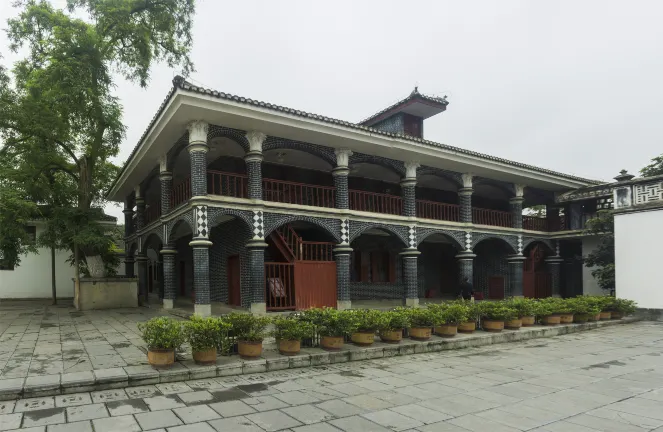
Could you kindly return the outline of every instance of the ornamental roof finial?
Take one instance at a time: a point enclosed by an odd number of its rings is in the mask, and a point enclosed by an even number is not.
[[[626,169],[622,169],[620,172],[620,174],[618,176],[614,177],[614,179],[621,182],[622,181],[627,181],[633,179],[635,176],[631,174],[630,175]]]

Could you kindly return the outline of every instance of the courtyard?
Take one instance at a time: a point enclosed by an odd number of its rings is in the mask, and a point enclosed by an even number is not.
[[[663,373],[661,323],[638,322],[556,337],[480,347],[235,376],[208,378],[5,401],[0,402],[0,430],[59,431],[221,431],[254,432],[283,430],[300,432],[377,431],[463,432],[470,431],[585,431],[663,431]],[[144,367],[145,357],[135,323],[159,314],[159,310],[139,309],[78,314],[66,306],[48,307],[32,304],[4,305],[0,322],[1,381],[55,373],[76,374],[101,369]]]

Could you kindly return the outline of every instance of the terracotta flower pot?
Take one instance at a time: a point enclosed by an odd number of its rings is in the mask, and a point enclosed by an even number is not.
[[[208,365],[215,364],[217,360],[217,352],[216,347],[208,350],[202,351],[193,351],[193,359],[196,364],[204,365]]]
[[[490,332],[501,332],[504,328],[504,321],[492,320],[483,319],[481,322],[482,329],[485,331]]]
[[[430,339],[431,335],[431,328],[429,327],[411,327],[409,330],[410,338],[414,340],[424,341]]]
[[[600,320],[610,320],[611,318],[611,313],[610,311],[600,312]]]
[[[441,337],[453,337],[457,334],[458,326],[457,324],[442,324],[444,325],[436,326],[434,329],[435,334]]]
[[[375,332],[356,332],[351,334],[351,341],[359,346],[371,346],[374,342]]]
[[[574,318],[574,314],[570,313],[563,313],[565,314],[560,314],[560,323],[565,324],[573,323]]]
[[[546,316],[543,316],[541,319],[544,325],[556,325],[560,324],[560,316],[558,315],[550,315]]]
[[[590,318],[589,314],[575,314],[574,317],[574,322],[577,323],[586,323],[589,319]]]
[[[301,342],[298,340],[279,340],[279,350],[280,354],[285,355],[295,355],[299,353],[301,349]]]
[[[535,324],[535,318],[536,317],[532,316],[521,317],[522,326],[527,327],[536,325]]]
[[[476,329],[476,322],[474,321],[467,321],[469,322],[459,323],[458,328],[458,332],[463,333],[473,333]]]
[[[260,357],[262,353],[262,341],[238,341],[238,353],[242,359],[255,359]]]
[[[171,367],[174,363],[175,359],[175,351],[172,349],[166,349],[162,350],[158,349],[148,349],[148,363],[155,368],[167,368]]]
[[[593,315],[589,315],[588,317],[588,321],[592,322],[593,321],[599,321],[600,319],[600,313]]]
[[[383,342],[388,343],[395,344],[400,343],[402,339],[403,331],[401,330],[391,330],[389,331],[381,331],[380,333],[380,337]]]
[[[344,338],[341,336],[322,336],[320,344],[322,349],[329,351],[337,351],[341,349],[344,343]]]
[[[521,327],[523,323],[522,324],[522,319],[515,319],[513,320],[505,321],[504,326],[504,328],[511,330],[519,330]]]
[[[611,319],[616,320],[622,319],[623,318],[623,314],[621,312],[617,312],[613,311],[611,313]]]

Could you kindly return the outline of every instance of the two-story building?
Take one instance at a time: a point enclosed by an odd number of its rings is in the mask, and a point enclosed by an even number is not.
[[[570,231],[568,212],[576,206],[555,199],[566,192],[600,183],[427,140],[424,136],[424,120],[447,110],[447,99],[423,95],[416,89],[406,98],[357,124],[195,86],[178,76],[166,98],[127,161],[109,193],[109,199],[125,203],[126,274],[138,273],[141,296],[146,302],[152,282],[148,283],[147,256],[161,256],[162,289],[160,293],[164,307],[171,308],[177,299],[193,299],[196,313],[209,315],[212,301],[241,306],[256,312],[302,309],[314,306],[350,307],[354,300],[401,299],[410,306],[427,297],[456,297],[461,280],[468,278],[484,299],[511,296],[539,297],[582,293],[582,265],[576,258],[581,254],[577,231]],[[546,217],[523,216],[523,208],[546,205]]]

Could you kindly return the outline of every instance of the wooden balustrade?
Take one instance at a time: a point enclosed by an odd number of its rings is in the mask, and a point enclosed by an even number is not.
[[[354,190],[349,190],[349,205],[351,210],[397,215],[402,215],[402,197],[386,194]]]
[[[334,261],[333,256],[333,250],[334,244],[329,242],[300,241],[297,260],[314,261]]]
[[[266,309],[270,311],[290,310],[295,309],[294,272],[294,263],[277,263],[269,262],[265,264],[265,291]]]
[[[460,206],[455,204],[442,203],[438,202],[421,200],[417,200],[416,205],[417,217],[426,219],[430,219],[452,221],[460,222]]]
[[[548,231],[548,221],[545,217],[529,216],[523,216],[523,229],[529,230],[544,231]]]
[[[506,227],[513,227],[513,222],[512,213],[490,209],[472,208],[473,223],[476,224]]]
[[[208,170],[207,175],[207,184],[208,194],[242,198],[248,197],[248,191],[247,187],[248,183],[248,177],[243,174],[229,173],[225,172]]]
[[[148,204],[145,209],[144,218],[145,227],[146,226],[153,222],[161,217],[161,205],[160,201],[155,201]]]
[[[331,208],[335,207],[335,188],[326,186],[313,185],[269,179],[263,179],[263,195],[265,200],[270,201],[284,203],[321,207],[327,207]]]
[[[183,181],[173,187],[171,194],[171,209],[175,208],[189,200],[191,197],[191,187],[190,176]]]

